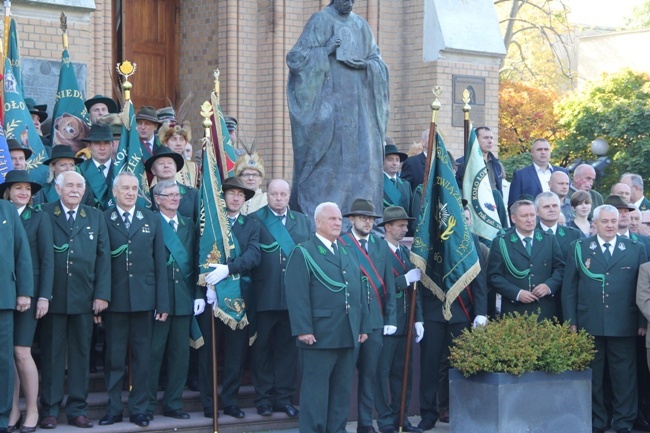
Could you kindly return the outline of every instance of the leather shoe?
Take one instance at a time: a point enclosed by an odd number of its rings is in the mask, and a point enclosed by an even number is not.
[[[378,433],[374,427],[375,426],[358,426],[357,429],[357,433]]]
[[[637,418],[635,421],[633,427],[636,430],[646,431],[650,431],[650,424],[643,413],[640,407],[639,409]]]
[[[261,404],[257,409],[257,413],[262,416],[271,416],[273,412],[273,411],[270,405],[266,404]]]
[[[57,427],[58,423],[57,418],[53,416],[48,416],[43,418],[39,424],[39,427],[43,429],[54,429]]]
[[[81,428],[92,428],[94,425],[94,423],[84,415],[81,415],[76,417],[68,419],[68,424],[71,425]]]
[[[23,420],[24,422],[23,414],[21,413],[18,419],[14,425],[10,425],[6,428],[6,432],[8,433],[12,433],[20,430]]]
[[[238,406],[235,405],[231,406],[225,407],[223,411],[225,415],[228,415],[240,419],[245,417],[245,412],[241,410]]]
[[[290,403],[282,407],[276,408],[273,410],[277,412],[282,412],[286,413],[289,417],[294,417],[298,416],[299,412],[299,410],[293,405]]]
[[[175,410],[173,411],[165,412],[162,414],[166,417],[169,417],[177,419],[189,419],[190,417],[189,413],[187,413],[181,410]],[[153,415],[152,414],[150,420],[154,419],[153,418]],[[149,416],[149,414],[146,415]]]
[[[413,426],[407,419],[404,425],[403,424],[402,432],[421,433],[423,433],[423,429],[419,427]]]
[[[629,428],[621,428],[617,430],[617,433],[632,433],[632,430]]]
[[[427,418],[426,418],[424,419],[423,419],[419,422],[418,427],[424,431],[433,429],[435,426],[435,421]]]
[[[35,432],[37,427],[36,425],[31,427],[24,425],[19,429],[19,432],[22,433],[31,433]]]
[[[440,413],[438,421],[445,423],[449,423],[449,411],[448,409],[444,409],[440,411]]]
[[[149,420],[146,414],[134,414],[136,415],[131,415],[129,419],[131,423],[133,423],[141,427],[145,427],[149,425]]]
[[[106,415],[101,419],[99,421],[99,425],[102,426],[111,425],[115,423],[119,423],[122,422],[123,418],[121,415],[115,416]]]
[[[144,414],[146,415],[148,420],[153,422],[154,416],[153,412],[148,411]]]

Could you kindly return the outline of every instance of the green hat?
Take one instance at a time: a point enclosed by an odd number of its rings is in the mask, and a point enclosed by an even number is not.
[[[50,158],[42,162],[43,165],[49,165],[59,159],[64,158],[73,159],[76,166],[77,165],[81,164],[84,160],[81,158],[76,157],[74,150],[68,145],[57,145],[53,147],[52,152]]]
[[[32,98],[25,98],[25,103],[28,104],[32,105],[35,109],[40,111],[45,112],[47,111],[47,104],[36,104],[35,100]]]
[[[610,205],[618,209],[627,209],[631,211],[636,210],[636,206],[634,204],[626,202],[621,196],[617,195],[610,195],[605,199],[604,204]]]
[[[389,144],[387,139],[387,143],[384,148],[385,152],[385,157],[392,154],[398,155],[400,159],[400,162],[404,162],[408,157],[407,153],[400,152],[395,144]]]
[[[176,120],[174,108],[170,106],[171,107],[166,107],[159,109],[156,112],[158,120],[163,123],[168,120],[172,125],[176,123]]]
[[[8,145],[8,149],[9,151],[16,150],[20,150],[24,152],[25,158],[26,160],[30,158],[33,154],[32,150],[28,148],[23,146],[15,139],[8,139],[7,141]]]
[[[237,177],[229,177],[223,181],[222,186],[224,193],[231,189],[240,189],[244,192],[246,200],[250,200],[255,194],[255,191],[249,188]]]
[[[118,113],[119,109],[117,103],[112,99],[99,94],[92,98],[85,101],[84,104],[87,110],[90,111],[91,107],[96,104],[101,103],[106,105],[109,113]]]
[[[409,217],[403,207],[397,206],[389,206],[384,209],[382,222],[377,224],[380,227],[390,222],[398,220],[416,220],[412,217]]]
[[[347,217],[361,215],[368,216],[376,218],[381,218],[381,215],[376,215],[374,205],[371,200],[363,199],[359,198],[354,200],[350,212],[342,216]]]
[[[158,118],[155,108],[151,106],[143,106],[137,111],[136,116],[136,120],[145,120],[161,125],[162,123]]]
[[[145,164],[145,168],[147,172],[153,174],[151,171],[154,162],[158,159],[165,157],[171,158],[175,161],[176,165],[176,172],[180,171],[184,165],[184,160],[183,156],[179,154],[174,152],[165,146],[159,146],[155,148],[153,155],[146,160]]]
[[[37,107],[34,103],[33,105],[33,99],[29,98],[28,97],[26,101],[25,102],[28,109],[29,113],[33,115],[37,115],[39,118],[39,122],[41,123],[45,121],[48,117],[48,114],[43,110],[42,112],[39,108],[43,107],[42,105],[38,106]]]
[[[91,126],[89,135],[80,141],[87,142],[111,142],[114,140],[113,133],[110,126],[108,125],[94,123]]]
[[[31,190],[32,196],[42,188],[42,185],[32,180],[28,172],[24,170],[11,170],[5,174],[5,178],[4,183],[0,184],[0,196],[4,195],[4,192],[12,185],[18,183],[29,183],[31,186]]]
[[[228,130],[231,131],[231,130],[235,130],[237,129],[238,121],[234,116],[226,115],[224,115],[224,120]]]

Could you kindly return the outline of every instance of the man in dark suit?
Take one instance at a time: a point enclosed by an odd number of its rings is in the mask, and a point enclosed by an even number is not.
[[[407,181],[399,177],[400,167],[402,163],[407,159],[407,155],[399,151],[392,138],[387,137],[384,152],[384,161],[383,165],[384,169],[383,198],[383,207],[394,206],[399,206],[406,210],[411,210],[412,189]]]
[[[158,182],[165,180],[175,181],[177,172],[181,170],[184,165],[184,160],[182,155],[175,153],[165,146],[159,146],[154,150],[154,155],[148,158],[145,163],[145,170],[154,177],[153,185]],[[178,184],[181,197],[178,209],[178,213],[183,216],[189,218],[197,225],[199,221],[199,205],[198,190],[186,185]],[[157,210],[155,200],[152,204],[152,210]]]
[[[613,407],[611,426],[618,433],[630,433],[637,414],[636,349],[636,336],[644,330],[642,318],[636,305],[635,293],[639,268],[647,260],[645,250],[640,243],[617,235],[618,221],[618,210],[610,205],[603,205],[595,209],[593,223],[597,231],[597,235],[575,241],[571,246],[562,288],[562,300],[564,319],[569,321],[573,330],[582,329],[595,337],[595,357],[591,364],[592,372],[592,424],[594,433],[604,433],[608,423],[608,415],[605,405],[603,387],[604,366],[607,360],[612,385]]]
[[[74,171],[65,171],[56,178],[55,187],[60,200],[43,205],[43,209],[51,218],[53,228],[55,281],[48,313],[41,319],[40,336],[42,368],[41,397],[41,428],[51,429],[56,427],[59,407],[63,399],[65,370],[74,373],[68,375],[68,393],[66,411],[69,423],[78,427],[92,427],[93,423],[86,417],[88,408],[86,400],[88,392],[90,349],[94,313],[96,321],[111,299],[110,248],[106,224],[100,210],[80,204],[86,187],[84,178]]]
[[[189,419],[190,415],[182,410],[182,395],[189,365],[189,352],[188,338],[190,334],[192,314],[201,314],[206,306],[202,292],[197,284],[198,255],[197,244],[198,233],[193,222],[177,213],[180,197],[179,186],[173,181],[161,181],[153,188],[153,197],[158,205],[166,251],[167,275],[169,294],[169,314],[166,321],[154,321],[153,330],[149,386],[149,405],[147,413],[151,421],[156,406],[161,366],[166,365],[166,379],[164,384],[163,411],[164,416],[180,419]]]
[[[371,233],[375,219],[381,216],[376,215],[373,203],[365,199],[355,199],[349,212],[343,216],[350,218],[351,230],[340,237],[340,242],[355,254],[360,265],[362,275],[366,277],[362,287],[367,301],[372,332],[368,333],[368,339],[360,348],[357,362],[358,376],[358,433],[371,433],[376,431],[372,424],[374,389],[375,378],[384,335],[392,335],[397,331],[395,277],[391,269],[392,253],[385,241]]]
[[[113,193],[117,205],[104,212],[110,240],[112,262],[111,271],[112,279],[111,304],[104,314],[106,337],[104,369],[106,386],[109,398],[105,416],[100,420],[99,425],[110,425],[122,421],[123,406],[121,398],[125,373],[125,360],[129,343],[131,348],[131,360],[130,364],[132,384],[128,399],[128,406],[131,422],[139,426],[148,426],[149,420],[146,414],[149,403],[149,379],[153,325],[154,320],[164,322],[169,312],[169,294],[167,280],[166,257],[161,218],[149,210],[136,206],[139,184],[137,177],[129,172],[121,172],[114,180]]]
[[[113,164],[111,159],[113,135],[109,125],[92,124],[89,136],[81,140],[89,143],[89,147],[91,154],[91,158],[81,163],[79,167],[81,174],[85,177],[89,187],[92,190],[95,200],[96,207],[102,210],[106,210],[109,206],[109,202],[113,199],[112,194]]]
[[[550,191],[550,187],[549,183],[552,173],[556,171],[562,171],[568,174],[564,168],[559,167],[555,167],[550,164],[551,152],[551,147],[549,142],[544,139],[536,139],[531,145],[532,164],[514,172],[510,185],[508,203],[508,208],[523,195],[528,195],[535,199],[537,195],[543,192]]]
[[[536,229],[536,209],[533,202],[526,200],[520,200],[511,205],[511,218],[515,228],[496,237],[490,250],[487,280],[489,285],[502,295],[502,313],[519,312],[535,313],[540,308],[540,319],[557,317],[557,307],[554,296],[561,289],[564,266],[561,250],[554,236]]]
[[[413,282],[420,281],[421,271],[412,264],[409,258],[410,252],[408,248],[400,244],[408,230],[409,221],[415,219],[408,216],[403,208],[396,206],[392,206],[384,209],[382,221],[379,225],[384,227],[386,241],[392,253],[390,265],[391,271],[395,276],[396,304],[396,315],[397,331],[392,335],[383,336],[383,345],[379,360],[374,389],[374,400],[375,408],[378,414],[377,422],[380,433],[395,433],[399,424],[399,414],[406,347],[406,340],[408,329],[408,322],[410,311],[410,298],[414,293],[407,290]],[[419,343],[424,334],[424,330],[421,306],[421,292],[417,291],[417,299],[414,328],[416,337],[415,342]],[[409,372],[405,408],[409,406],[411,387],[411,362],[409,366]],[[413,426],[405,419],[402,431],[413,432],[421,432],[422,430]]]
[[[232,177],[224,180],[222,185],[228,218],[232,232],[236,240],[238,253],[232,254],[226,264],[216,265],[216,269],[206,276],[208,287],[206,294],[209,304],[214,304],[218,296],[222,298],[223,294],[216,294],[213,288],[223,279],[230,275],[240,274],[240,288],[249,321],[253,320],[254,313],[250,274],[260,261],[260,226],[258,221],[239,213],[246,200],[252,198],[255,192],[245,186],[238,177]],[[218,338],[224,338],[223,371],[223,381],[221,399],[225,414],[237,418],[242,418],[246,415],[238,406],[238,393],[243,373],[245,354],[250,338],[254,336],[254,331],[250,332],[251,324],[244,328],[233,329],[219,318],[216,322],[216,331]],[[212,393],[213,388],[211,336],[212,332],[211,316],[213,309],[208,309],[198,318],[205,343],[199,350],[199,372],[201,397],[205,417],[214,417]]]
[[[7,432],[9,414],[12,408],[14,387],[14,359],[13,354],[14,310],[27,314],[31,304],[31,298],[34,293],[34,281],[32,271],[32,262],[28,239],[21,223],[15,206],[7,201],[0,200],[0,218],[3,222],[0,226],[0,237],[3,243],[3,259],[0,264],[0,279],[3,283],[3,288],[0,292],[0,345],[3,349],[0,353],[0,432]]]
[[[626,173],[621,176],[620,182],[624,183],[630,186],[631,192],[631,202],[641,211],[650,210],[650,201],[644,195],[644,184],[642,176],[632,173]]]
[[[258,336],[252,348],[252,378],[256,393],[255,403],[259,414],[263,416],[270,416],[274,410],[286,412],[291,417],[298,415],[298,410],[292,405],[292,397],[295,392],[298,357],[295,339],[291,334],[291,330],[284,287],[284,279],[287,260],[295,245],[306,241],[311,237],[309,220],[305,215],[289,209],[290,189],[289,183],[282,179],[274,179],[268,183],[267,194],[269,203],[251,216],[260,223],[261,262],[252,272],[253,291],[255,301]]]
[[[336,203],[326,202],[318,205],[315,210],[316,233],[313,238],[295,247],[288,262],[285,280],[285,287],[292,332],[297,339],[303,376],[301,385],[299,431],[303,433],[338,432],[345,431],[349,412],[356,350],[367,338],[367,334],[372,328],[369,323],[366,293],[362,288],[360,265],[351,249],[338,243],[336,238],[341,234],[342,220],[341,213]]]

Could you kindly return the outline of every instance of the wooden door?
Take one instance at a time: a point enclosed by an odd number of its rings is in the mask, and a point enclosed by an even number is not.
[[[116,0],[114,27],[117,31],[116,62],[127,60],[137,64],[137,70],[130,80],[133,84],[131,97],[136,109],[143,105],[150,105],[158,109],[169,105],[168,98],[175,106],[177,99],[179,44],[179,11],[177,5],[178,0]]]

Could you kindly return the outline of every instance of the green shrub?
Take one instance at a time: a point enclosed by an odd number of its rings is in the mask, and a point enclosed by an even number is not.
[[[571,331],[568,322],[563,324],[547,320],[539,321],[538,314],[520,314],[516,313],[491,321],[488,325],[465,331],[455,339],[451,348],[450,361],[452,366],[458,369],[466,376],[483,372],[500,372],[520,375],[526,372],[539,371],[554,373],[560,373],[568,370],[577,371],[587,369],[595,354],[593,337],[583,330],[576,332]]]

